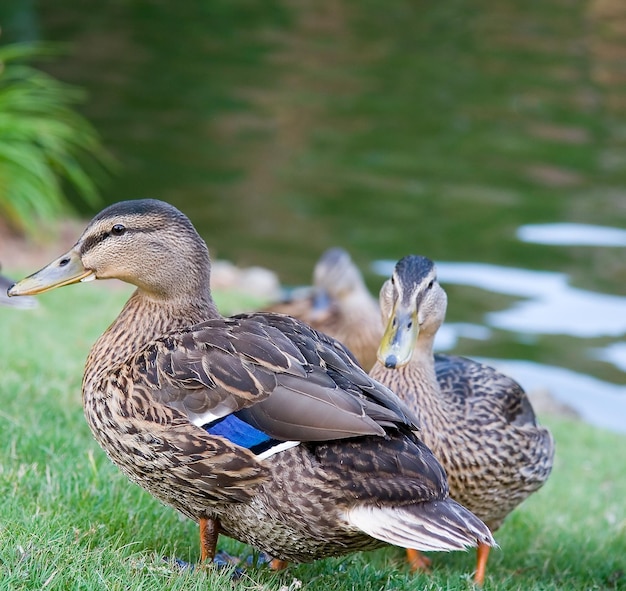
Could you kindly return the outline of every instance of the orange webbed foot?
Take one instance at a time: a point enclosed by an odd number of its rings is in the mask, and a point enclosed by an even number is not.
[[[407,549],[406,552],[409,565],[412,572],[430,572],[431,560],[425,556],[417,550],[411,549]]]
[[[276,558],[272,558],[270,562],[270,569],[274,571],[284,570],[289,565],[288,561],[282,560]]]

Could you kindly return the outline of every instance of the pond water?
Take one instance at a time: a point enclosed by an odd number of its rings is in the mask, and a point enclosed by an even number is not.
[[[66,56],[44,66],[58,77],[87,89],[84,109],[119,162],[119,172],[104,185],[105,201],[152,196],[172,202],[191,216],[217,258],[272,268],[286,285],[309,283],[314,260],[329,246],[344,246],[362,268],[373,291],[377,291],[392,262],[411,252],[434,258],[449,296],[448,323],[439,342],[442,349],[493,360],[530,388],[546,387],[593,423],[626,432],[626,92],[626,4],[618,0],[470,1],[276,0],[265,2],[218,0],[178,3],[164,0],[91,2],[80,0],[33,3],[5,0],[1,11],[4,41],[33,37],[70,43]]]

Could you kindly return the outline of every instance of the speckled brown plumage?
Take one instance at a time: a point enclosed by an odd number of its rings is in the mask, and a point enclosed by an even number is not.
[[[396,392],[418,416],[421,437],[439,459],[447,472],[452,497],[478,515],[494,531],[501,525],[506,516],[526,498],[544,484],[552,468],[554,448],[552,437],[548,430],[538,425],[531,405],[524,391],[513,379],[485,365],[466,358],[432,354],[434,337],[445,316],[447,297],[436,279],[436,271],[432,261],[424,257],[408,256],[397,263],[391,280],[386,281],[381,290],[381,308],[388,324],[379,352],[379,360],[369,374]]]
[[[363,368],[367,371],[373,366],[376,360],[376,354],[383,332],[383,328],[378,303],[369,291],[360,272],[347,252],[340,248],[331,248],[324,252],[316,264],[313,276],[313,289],[270,306],[264,310],[287,314],[305,322],[317,330],[325,333],[343,343],[354,355]]]
[[[12,295],[37,293],[81,280],[119,278],[138,286],[120,314],[94,345],[87,360],[83,383],[83,399],[86,418],[98,443],[129,478],[162,501],[201,524],[202,556],[212,556],[215,530],[248,543],[283,560],[304,561],[392,543],[447,551],[481,543],[494,544],[486,525],[449,497],[443,467],[416,435],[413,415],[394,394],[365,374],[341,344],[290,317],[277,314],[254,314],[222,318],[209,294],[210,264],[207,248],[185,216],[170,205],[151,199],[116,204],[96,215],[72,250],[11,289]],[[253,446],[209,431],[226,418],[233,418],[277,446],[258,454]]]

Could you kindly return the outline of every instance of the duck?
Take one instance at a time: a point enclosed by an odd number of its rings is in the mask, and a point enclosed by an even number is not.
[[[380,292],[380,309],[386,328],[377,353],[378,360],[370,372],[371,377],[393,390],[417,416],[421,438],[440,461],[447,474],[451,497],[472,511],[494,532],[499,528],[508,514],[545,483],[552,469],[554,457],[554,440],[549,430],[539,425],[531,404],[524,390],[515,380],[485,364],[460,356],[434,354],[433,345],[436,333],[444,321],[447,307],[447,294],[438,282],[436,266],[430,258],[410,254],[398,261],[390,278],[385,281]],[[484,582],[490,546],[479,543],[477,550],[477,564],[474,581],[481,586]],[[427,567],[430,560],[409,548],[408,560],[417,569]]]
[[[378,301],[367,288],[361,272],[345,249],[338,247],[332,247],[323,252],[315,265],[313,273],[313,287],[309,290],[298,290],[290,297],[266,307],[264,310],[282,313],[298,318],[314,328],[331,336],[343,343],[353,354],[364,369],[368,372],[375,363],[377,351],[384,329],[380,313]]]
[[[165,504],[199,524],[201,562],[209,565],[221,534],[239,540],[283,562],[305,562],[391,544],[423,550],[450,551],[496,543],[486,525],[449,495],[445,470],[418,435],[415,417],[391,390],[369,377],[342,344],[292,317],[275,313],[247,313],[225,318],[219,313],[211,293],[209,250],[187,216],[170,204],[153,198],[114,202],[95,216],[70,250],[9,289],[9,296],[34,295],[70,284],[116,278],[136,287],[116,319],[94,344],[87,358],[82,384],[84,414],[97,443],[128,478]]]

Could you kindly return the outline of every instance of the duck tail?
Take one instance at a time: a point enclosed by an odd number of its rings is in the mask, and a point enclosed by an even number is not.
[[[444,500],[433,501],[399,507],[383,507],[371,505],[360,505],[349,510],[348,519],[351,524],[373,537],[397,546],[424,551],[443,551],[462,550],[482,544],[493,546],[497,545],[488,527],[472,513],[464,507],[448,497]]]

